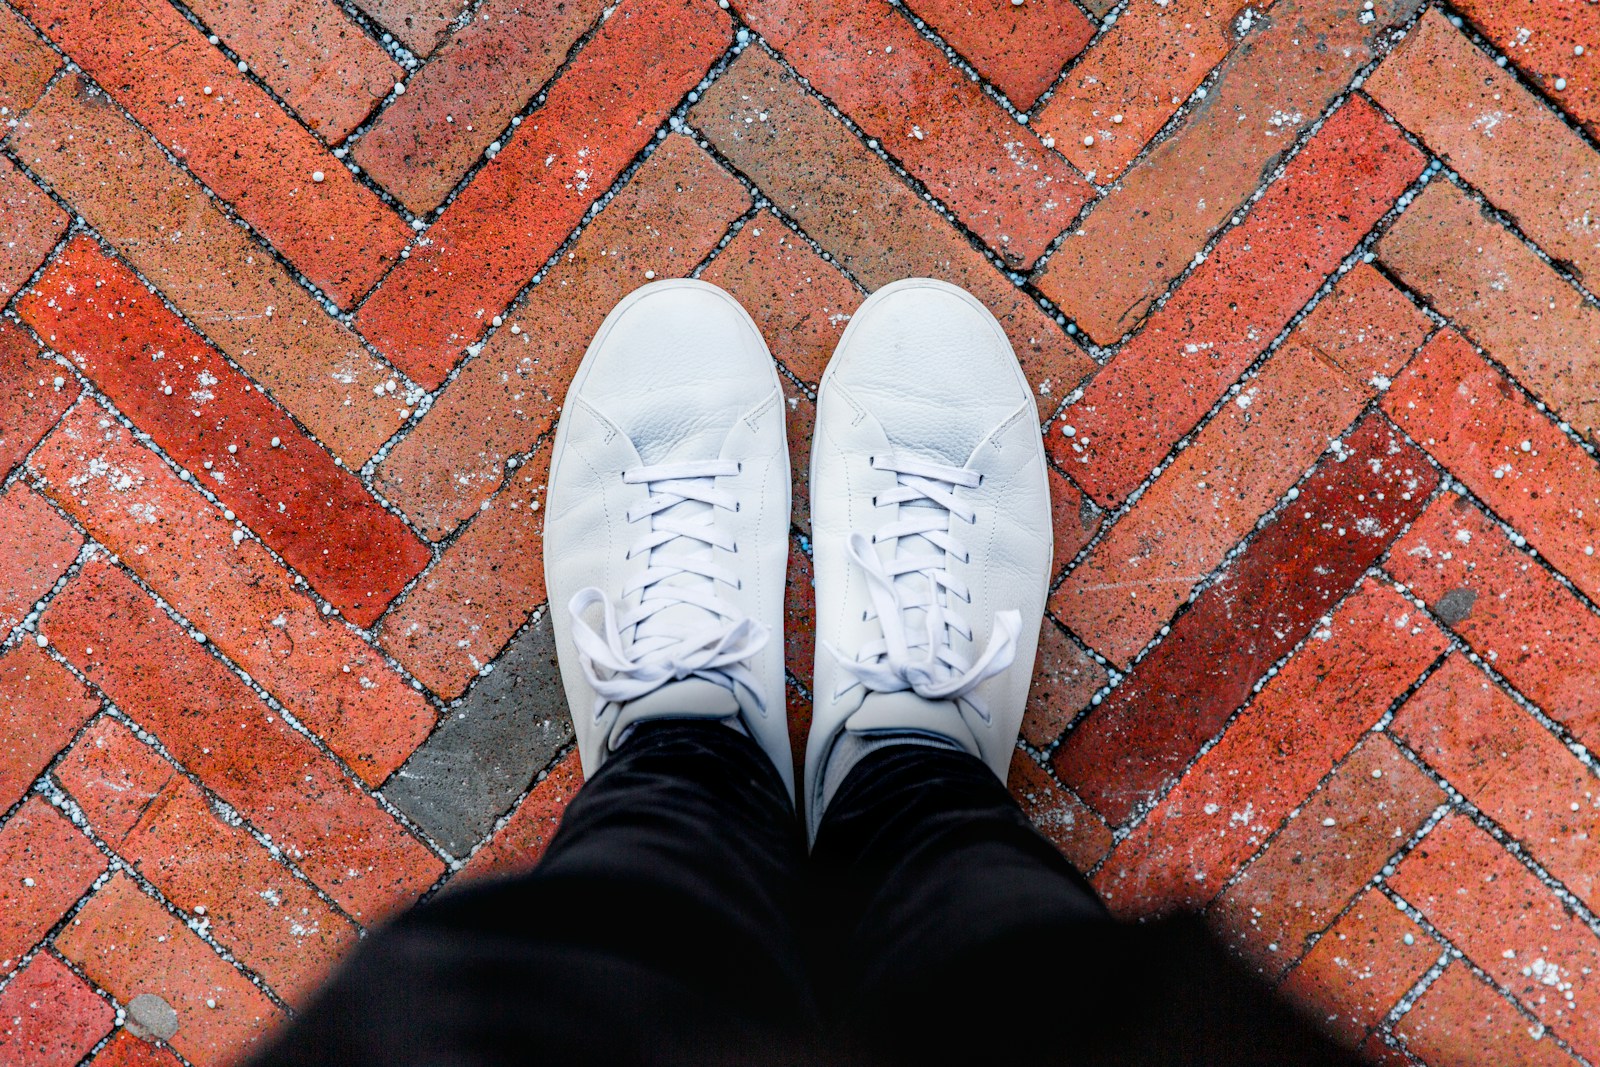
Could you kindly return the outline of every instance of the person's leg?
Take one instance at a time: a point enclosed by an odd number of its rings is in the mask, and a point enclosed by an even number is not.
[[[817,1025],[794,922],[804,869],[804,841],[781,778],[755,742],[716,721],[662,720],[642,723],[574,798],[543,862],[530,874],[446,893],[372,936],[308,1010],[256,1061],[257,1067],[300,1065],[495,1065],[538,1061],[565,1064],[815,1062],[807,1046]]]

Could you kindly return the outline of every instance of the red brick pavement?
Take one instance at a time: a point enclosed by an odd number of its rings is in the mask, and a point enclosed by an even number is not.
[[[1202,908],[1216,932],[1335,1036],[1379,1064],[1600,1063],[1600,779],[1600,302],[1600,7],[1547,0],[1122,0],[624,0],[623,4],[335,0],[0,0],[0,1061],[22,1065],[231,1063],[299,1005],[366,927],[448,882],[534,864],[581,780],[553,673],[539,544],[550,432],[576,359],[609,305],[650,278],[697,275],[729,288],[753,311],[785,372],[796,473],[787,703],[803,731],[812,642],[804,452],[827,355],[864,294],[902,275],[938,275],[972,288],[1005,324],[1036,392],[1052,470],[1058,570],[1011,786],[1024,809],[1126,918]]]

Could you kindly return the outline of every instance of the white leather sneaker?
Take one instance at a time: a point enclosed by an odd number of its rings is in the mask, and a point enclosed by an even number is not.
[[[813,837],[827,801],[852,765],[874,747],[909,742],[957,748],[980,757],[1004,782],[1019,734],[1046,596],[1053,550],[1048,480],[1035,400],[1002,327],[974,296],[936,280],[908,279],[882,288],[865,301],[845,330],[822,381],[813,443],[811,485],[818,647],[814,679],[815,710],[808,743],[802,798]]]
[[[546,507],[544,564],[558,654],[584,772],[591,776],[640,720],[663,718],[718,718],[742,728],[763,747],[792,793],[793,775],[786,721],[781,630],[788,547],[790,480],[782,395],[775,365],[754,323],[731,296],[712,284],[694,280],[669,280],[647,285],[624,298],[602,323],[568,390],[555,438]]]

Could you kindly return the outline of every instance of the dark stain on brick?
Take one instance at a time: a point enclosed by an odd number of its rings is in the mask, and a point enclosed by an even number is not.
[[[1450,590],[1442,596],[1434,607],[1435,612],[1446,625],[1454,626],[1468,616],[1477,599],[1478,594],[1469,588],[1459,587]]]

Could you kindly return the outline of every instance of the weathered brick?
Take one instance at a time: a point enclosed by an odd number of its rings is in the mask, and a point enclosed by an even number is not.
[[[201,187],[168,162],[158,146],[124,118],[107,97],[91,89],[78,75],[59,80],[10,135],[18,156],[44,178],[183,313],[349,465],[357,468],[399,427],[397,399],[377,397],[373,390],[392,377],[392,370],[368,354],[354,334],[332,317],[281,267],[212,204]],[[90,242],[75,242],[56,260],[64,269],[83,258]]]
[[[807,689],[812,687],[816,648],[815,634],[816,611],[813,568],[809,557],[795,538],[790,538],[785,594],[783,629],[786,670]]]
[[[829,0],[734,0],[735,9],[819,91],[850,117],[1013,268],[1028,269],[1076,215],[1091,189],[1072,168],[1046,149],[1037,136],[992,101],[890,4]]]
[[[159,996],[178,1014],[178,1027],[169,1041],[174,1050],[198,1067],[237,1061],[281,1018],[278,1010],[267,997],[184,924],[143,893],[128,876],[118,873],[90,899],[55,942],[62,954],[80,966],[89,978],[124,1005],[143,993]]]
[[[1385,1027],[1380,1026],[1360,1047],[1357,1054],[1371,1067],[1416,1067],[1420,1062],[1406,1053]]]
[[[1196,436],[1053,594],[1050,608],[1090,645],[1118,664],[1128,665],[1236,543],[1255,529],[1255,524],[1350,423],[1373,393],[1369,386],[1353,380],[1315,350],[1291,337]]]
[[[132,273],[85,241],[76,245],[71,263],[59,260],[18,305],[23,316],[175,460],[211,491],[336,607],[360,625],[370,625],[405,584],[429,562],[429,549],[399,518],[385,511],[351,472],[297,429],[296,423],[141,285]],[[72,478],[89,478],[90,453],[123,441],[121,428],[104,427],[115,441],[94,430],[93,422],[105,413],[85,407],[72,435],[62,434],[50,459],[38,467],[55,466],[58,496],[73,495]],[[125,522],[154,521],[127,516]]]
[[[64,374],[63,369],[39,357],[39,348],[27,333],[10,320],[0,319],[0,478],[4,478],[24,457],[62,416],[80,394],[77,380]]]
[[[1093,365],[1053,319],[968,244],[939,213],[904,184],[785,69],[759,49],[746,49],[690,111],[691,120],[706,137],[865,286],[873,289],[910,275],[931,275],[970,289],[1004,325],[1028,378],[1038,392],[1043,415],[1049,413]]]
[[[1600,980],[1600,939],[1563,905],[1560,899],[1492,838],[1463,815],[1452,815],[1435,827],[1403,862],[1388,883],[1473,961],[1547,1025],[1565,1036],[1579,1053],[1592,1059],[1600,1047],[1600,1008],[1595,1007],[1594,987]]]
[[[1053,564],[1059,570],[1063,570],[1091,540],[1102,524],[1104,513],[1094,502],[1085,496],[1073,482],[1053,467],[1047,466],[1047,478],[1050,489],[1054,537]]]
[[[40,266],[65,233],[69,219],[55,202],[8,159],[0,162],[0,303],[8,301]]]
[[[1252,17],[1236,23],[1244,8],[1253,6],[1258,14],[1270,9],[1272,0],[1255,6],[1244,0],[1211,3],[1206,0],[1170,0],[1166,3],[1130,3],[1115,23],[1074,66],[1038,117],[1037,129],[1055,137],[1058,151],[1102,185],[1113,181],[1174,114],[1215,65],[1225,56],[1255,23]]]
[[[1111,832],[1100,818],[1069,791],[1058,784],[1025,752],[1019,750],[1013,755],[1007,787],[1034,825],[1080,870],[1087,870],[1104,857],[1113,842]]]
[[[646,281],[647,273],[662,278],[685,276],[714,247],[730,222],[748,208],[749,198],[741,186],[689,139],[671,134],[587,228],[567,254],[521,304],[507,312],[505,325],[441,396],[410,435],[397,444],[377,470],[375,485],[386,498],[404,510],[429,538],[442,538],[475,512],[501,484],[507,459],[531,448],[553,424],[576,366],[604,316],[621,296]]]
[[[115,1015],[111,1006],[95,994],[93,990],[54,956],[41,953],[0,992],[0,1062],[31,1067],[70,1067],[80,1061],[113,1026]]]
[[[350,306],[376,283],[410,237],[409,228],[316,140],[200,35],[173,6],[153,0],[124,0],[115,4],[18,0],[16,5],[200,179],[341,306]],[[123,210],[139,211],[141,205],[129,201]]]
[[[420,57],[428,56],[448,32],[453,19],[460,13],[460,4],[452,0],[361,0],[358,6],[389,31],[411,51]]]
[[[1262,851],[1209,909],[1210,922],[1236,951],[1265,976],[1276,977],[1304,955],[1312,937],[1327,928],[1355,894],[1372,879],[1446,798],[1442,790],[1383,734],[1366,736],[1320,788],[1298,808]]]
[[[524,121],[504,149],[445,210],[407,261],[390,275],[357,316],[362,331],[402,369],[431,389],[439,382],[583,218],[586,210],[650,141],[654,131],[685,93],[694,87],[730,40],[731,20],[707,0],[625,0],[553,86],[544,104]]]
[[[486,501],[479,516],[410,590],[405,601],[385,621],[380,639],[384,647],[432,690],[448,698],[456,697],[487,667],[545,596],[542,538],[544,517],[542,506],[548,479],[550,448],[547,442],[535,455],[508,473],[502,491]]]
[[[158,456],[134,441],[127,430],[98,407],[86,406],[74,412],[32,457],[31,465],[46,481],[46,491],[159,594],[320,737],[366,781],[376,786],[401,764],[433,726],[436,717],[424,699],[374,650],[338,621],[327,619],[259,542],[240,536],[225,514],[172,474]],[[358,540],[330,546],[345,568],[365,566],[365,546]]]
[[[84,539],[36,493],[20,482],[0,495],[0,640],[4,639],[31,611],[37,600],[47,593],[76,557]]]
[[[9,973],[19,961],[79,898],[107,867],[107,860],[71,822],[37,795],[29,799],[0,829],[0,869],[5,872],[0,884],[0,973]]]
[[[1340,607],[1330,624],[1319,630],[1187,772],[1149,817],[1122,842],[1094,880],[1104,899],[1120,914],[1141,915],[1205,903],[1276,830],[1281,822],[1448,647],[1445,637],[1415,606],[1386,586],[1368,582]],[[1326,835],[1348,849],[1393,850],[1391,816],[1381,811],[1328,830]]]
[[[1421,927],[1376,889],[1368,889],[1288,975],[1278,991],[1296,1003],[1341,1045],[1354,1049],[1440,957],[1442,949]]]
[[[8,121],[35,104],[50,79],[61,66],[61,59],[27,25],[8,5],[0,5],[0,121]]]
[[[544,853],[558,828],[566,807],[584,781],[578,753],[574,749],[551,768],[547,775],[532,787],[528,795],[487,843],[472,856],[460,875],[463,880],[518,874],[532,869]]]
[[[79,681],[30,641],[0,656],[0,810],[8,808],[24,795],[33,781],[96,709],[99,704]]]
[[[816,403],[802,390],[786,379],[782,379],[786,405],[786,431],[791,460],[791,521],[794,527],[805,535],[810,536],[810,457],[816,414]]]
[[[1600,664],[1600,620],[1569,590],[1548,574],[1531,555],[1514,547],[1506,534],[1466,499],[1449,492],[1435,501],[1391,552],[1385,568],[1403,582],[1515,686],[1592,749],[1600,747],[1600,690],[1596,686],[1595,664]]]
[[[729,291],[751,315],[779,363],[813,389],[818,386],[834,348],[863,297],[835,265],[822,259],[806,242],[773,217],[762,215],[750,221],[719,252],[700,277]],[[792,458],[795,463],[807,462],[809,457],[798,453]]]
[[[1528,712],[1518,706],[1483,671],[1458,654],[1449,658],[1398,711],[1390,729],[1482,812],[1513,831],[1526,852],[1591,907],[1600,899],[1600,805],[1592,772]]]
[[[1032,682],[1022,727],[1022,736],[1035,746],[1042,748],[1054,742],[1078,713],[1088,706],[1094,693],[1106,685],[1108,677],[1105,669],[1069,639],[1055,620],[1047,615],[1042,623]]]
[[[914,0],[907,5],[1019,109],[1028,110],[1054,82],[1062,67],[1079,54],[1092,37],[1096,28],[1070,0],[1035,0],[1033,4],[1019,5],[1012,0]]]
[[[1593,280],[1600,268],[1600,246],[1590,217],[1600,205],[1600,158],[1574,131],[1450,23],[1449,19],[1433,8],[1367,82],[1364,90],[1498,207],[1515,216],[1521,229],[1555,259],[1570,263],[1579,275]]]
[[[334,0],[197,0],[188,7],[310,126],[330,143],[342,142],[403,77],[406,72],[390,58],[385,50],[348,19]]]
[[[1564,111],[1583,124],[1592,135],[1600,133],[1600,72],[1595,68],[1594,49],[1600,38],[1600,9],[1585,3],[1547,3],[1542,0],[1459,0],[1452,7],[1466,18]],[[1555,88],[1558,78],[1566,83],[1562,89]]]
[[[1600,445],[1600,394],[1593,386],[1600,377],[1600,311],[1513,234],[1485,216],[1463,191],[1445,180],[1431,183],[1378,244],[1383,262],[1463,332],[1511,370],[1519,380],[1591,440]]]
[[[1577,447],[1457,334],[1447,329],[1438,334],[1414,359],[1383,400],[1383,407],[1395,421],[1486,503],[1516,527],[1538,551],[1591,597],[1600,597],[1600,463]]]
[[[154,603],[115,568],[97,559],[54,599],[43,620],[43,631],[131,717],[158,736],[171,753],[245,817],[275,839],[308,876],[360,922],[371,923],[418,896],[443,872],[443,865],[299,733],[254,697],[245,684],[165,617]]]
[[[491,831],[496,820],[572,740],[573,730],[557,662],[549,614],[546,610],[512,642],[490,675],[480,680],[464,701],[449,710],[438,729],[385,786],[384,796],[452,855],[464,857]]]
[[[1055,460],[1100,503],[1111,506],[1125,498],[1183,435],[1189,432],[1237,377],[1264,350],[1421,169],[1423,158],[1368,104],[1355,97],[1334,114],[1253,208],[1243,224],[1229,232],[1148,325],[1091,381],[1081,398],[1059,420],[1074,427],[1077,435],[1068,443],[1054,428],[1048,437]],[[1093,291],[1094,284],[1057,269],[1058,258],[1039,284],[1053,298]],[[1326,193],[1331,185],[1348,193],[1335,202]]]
[[[1293,336],[1341,368],[1353,380],[1381,386],[1398,374],[1435,328],[1431,319],[1374,267],[1358,261],[1296,327]]]
[[[158,757],[121,724],[106,718],[92,727],[65,758],[58,777],[70,793],[88,795],[91,826],[174,906],[192,915],[203,916],[214,939],[289,1001],[300,1004],[355,943],[358,929],[273,858],[247,831],[218,818],[198,788]],[[111,788],[106,775],[122,789]]]
[[[136,1036],[128,1029],[121,1029],[115,1033],[90,1062],[91,1067],[181,1067],[181,1062],[168,1049],[153,1044]]]
[[[490,0],[475,9],[471,22],[454,36],[406,84],[406,94],[393,102],[362,137],[353,154],[359,165],[414,212],[427,212],[440,205],[466,172],[564,62],[572,46],[602,13],[602,0],[564,0],[558,3],[527,4],[519,0]]]
[[[1407,1051],[1427,1064],[1449,1064],[1461,1067],[1502,1067],[1508,1063],[1528,1067],[1576,1067],[1577,1060],[1555,1043],[1539,1024],[1532,1023],[1488,983],[1474,975],[1464,962],[1450,963],[1395,1026],[1396,1033],[1404,1040]]]
[[[1261,28],[1231,53],[1209,95],[1195,105],[1182,127],[1135,166],[1054,253],[1038,286],[1099,343],[1110,343],[1131,329],[1217,230],[1276,167],[1305,124],[1314,121],[1373,56],[1376,43],[1419,6],[1419,0],[1378,0],[1370,21],[1361,21],[1364,0],[1278,0]],[[1318,133],[1334,158],[1354,157],[1313,180],[1277,236],[1261,241],[1274,274],[1302,271],[1319,276],[1327,273],[1326,256],[1337,262],[1422,167],[1417,154],[1368,117],[1354,129]],[[1249,280],[1266,292],[1285,286],[1285,281],[1257,270]],[[1330,187],[1341,191],[1336,205],[1327,200]],[[1242,333],[1222,329],[1221,338]],[[1277,331],[1266,329],[1263,344]]]
[[[1404,442],[1383,419],[1373,416],[1344,438],[1343,460],[1331,455],[1299,491],[1298,499],[1269,524],[1172,625],[1171,632],[1112,694],[1069,734],[1053,761],[1058,776],[1115,825],[1125,821],[1140,803],[1164,789],[1251,692],[1252,684],[1297,643],[1379,556],[1401,525],[1413,518],[1438,478],[1424,456]]]

